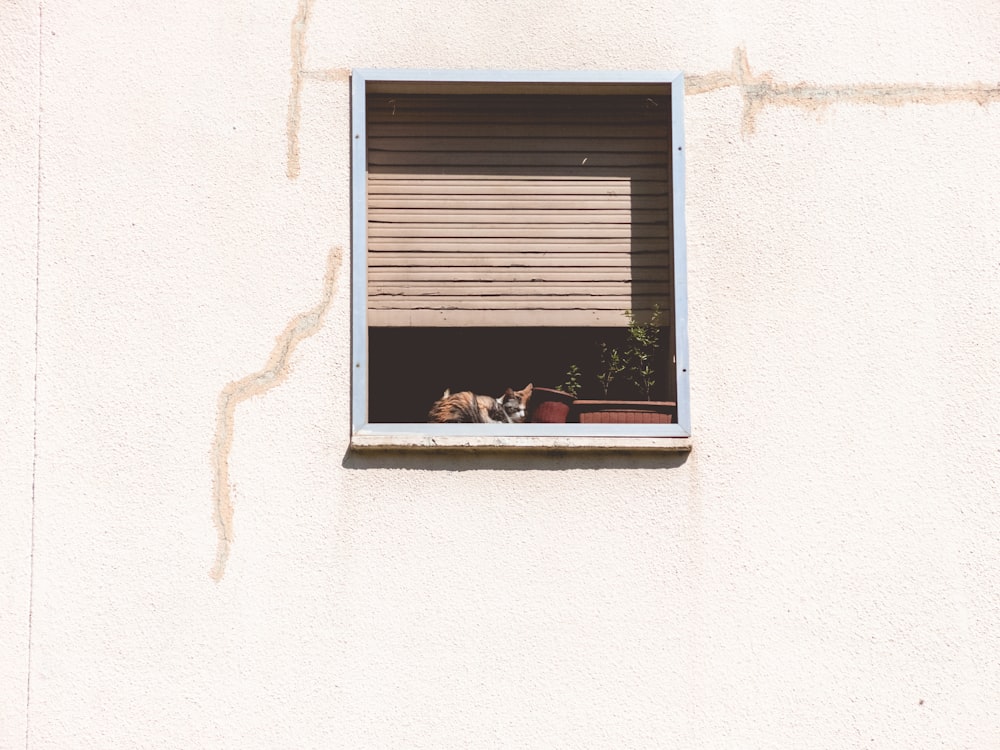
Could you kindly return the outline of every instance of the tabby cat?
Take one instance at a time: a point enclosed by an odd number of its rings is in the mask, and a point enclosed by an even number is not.
[[[526,421],[527,404],[532,392],[533,384],[529,384],[517,392],[509,387],[501,397],[495,398],[476,394],[470,391],[464,391],[452,394],[446,389],[441,399],[435,402],[428,415],[428,422],[443,423],[518,423]]]

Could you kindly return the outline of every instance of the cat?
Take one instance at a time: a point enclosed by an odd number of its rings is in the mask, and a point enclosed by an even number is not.
[[[446,389],[442,397],[434,403],[428,415],[427,422],[440,423],[520,423],[526,420],[527,403],[530,398],[533,386],[529,384],[517,392],[508,387],[503,395],[497,398],[475,394],[469,390],[452,394]]]

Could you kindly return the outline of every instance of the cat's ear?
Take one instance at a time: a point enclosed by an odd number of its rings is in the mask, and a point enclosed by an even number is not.
[[[508,387],[505,392],[504,397],[509,397],[514,395],[515,393],[511,387]]]
[[[444,392],[443,393],[442,398],[446,398],[450,397],[451,393],[449,388],[446,388]]]
[[[533,384],[529,383],[522,391],[526,394],[530,394],[531,393],[533,388]]]

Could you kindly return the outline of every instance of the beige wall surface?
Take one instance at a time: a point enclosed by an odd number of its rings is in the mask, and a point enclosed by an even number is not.
[[[0,10],[0,135],[3,340],[0,538],[0,746],[37,748],[204,747],[986,748],[1000,743],[1000,158],[1000,6],[991,1],[787,4],[774,0],[605,3],[363,0],[357,2],[16,2]],[[686,73],[687,190],[693,450],[687,455],[363,455],[349,453],[349,70],[358,67],[442,68],[681,69]]]
[[[0,13],[0,227],[0,315],[4,331],[0,337],[0,545],[0,747],[21,747],[25,743],[31,568],[32,485],[34,441],[35,307],[38,213],[39,34],[37,2],[11,2]]]

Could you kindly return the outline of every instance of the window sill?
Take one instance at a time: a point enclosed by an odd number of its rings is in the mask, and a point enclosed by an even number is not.
[[[359,451],[380,450],[425,450],[429,449],[453,451],[532,451],[547,450],[581,452],[589,451],[594,452],[689,452],[692,448],[691,437],[631,436],[552,436],[450,435],[406,434],[375,434],[355,433],[351,440],[351,449]]]

